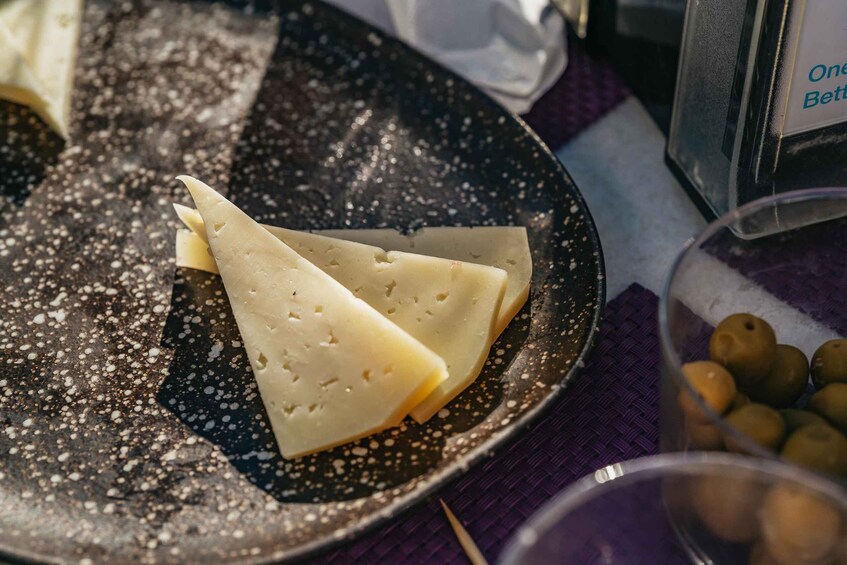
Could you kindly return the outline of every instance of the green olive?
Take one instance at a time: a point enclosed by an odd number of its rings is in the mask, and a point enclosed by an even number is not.
[[[809,377],[809,363],[804,353],[795,347],[783,344],[777,344],[774,364],[767,376],[761,380],[749,386],[746,391],[753,401],[763,403],[776,408],[785,408],[793,405],[806,389]]]
[[[835,565],[847,565],[847,535],[842,535],[841,540],[835,552]],[[842,521],[844,518],[844,511],[842,508]]]
[[[702,450],[711,451],[723,449],[723,435],[719,427],[715,424],[691,422],[686,422],[686,431],[689,439],[688,446],[696,450]]]
[[[734,398],[732,403],[728,411],[733,411],[746,405],[751,403],[751,399],[745,394],[739,391]]]
[[[759,317],[744,313],[731,315],[719,323],[711,337],[709,347],[711,359],[727,368],[734,376],[740,388],[744,389],[766,377],[770,371],[774,361],[776,352],[776,336],[770,325]]]
[[[847,433],[847,383],[832,383],[827,385],[813,395],[807,405],[807,409],[812,411],[828,420],[831,424],[843,433]]]
[[[766,545],[760,540],[754,544],[750,552],[748,563],[748,565],[783,565],[771,556],[767,551]]]
[[[722,366],[710,361],[697,361],[683,365],[682,371],[688,382],[702,401],[718,414],[723,414],[730,406],[737,392],[735,383],[732,377]],[[688,419],[696,422],[705,423],[710,422],[711,418],[706,413],[699,404],[686,389],[682,389],[679,394],[678,401],[680,406]]]
[[[831,503],[798,486],[782,484],[774,487],[765,497],[760,514],[763,541],[766,553],[779,563],[828,563],[833,556],[840,538],[841,519],[838,509]]]
[[[827,424],[826,420],[814,413],[807,410],[794,409],[793,408],[778,410],[786,425],[786,433],[789,434],[806,425],[815,424]]]
[[[813,383],[816,388],[820,389],[830,383],[837,382],[847,382],[847,339],[835,339],[826,342],[817,349],[813,355],[811,365],[811,374]]]
[[[757,513],[762,503],[764,491],[760,483],[752,478],[737,477],[722,475],[706,475],[697,479],[693,485],[691,502],[699,519],[714,535],[724,540],[734,542],[750,542],[756,537],[759,528]]]
[[[829,425],[819,424],[811,424],[802,427],[793,432],[786,441],[781,452],[783,458],[794,463],[820,472],[843,477],[847,476],[847,438]]]
[[[751,403],[732,412],[726,416],[726,422],[737,430],[765,448],[777,450],[782,443],[785,433],[785,423],[777,411],[763,404]],[[732,452],[744,453],[748,452],[735,438],[727,433],[724,437],[724,443],[727,449]]]

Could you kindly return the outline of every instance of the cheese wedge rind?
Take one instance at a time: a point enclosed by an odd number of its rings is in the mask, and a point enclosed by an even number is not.
[[[481,371],[494,338],[495,324],[507,283],[507,276],[504,270],[476,264],[396,251],[387,252],[377,247],[326,237],[321,235],[268,226],[263,226],[271,233],[336,280],[444,359],[450,376],[410,413],[419,422],[425,422],[474,381]],[[205,234],[205,226],[196,211],[183,207],[175,206],[182,221],[199,235]],[[199,263],[207,256],[204,243],[194,242],[197,263],[191,264],[178,260],[178,266],[189,266],[209,270]]]
[[[226,291],[282,456],[292,458],[340,445],[398,424],[402,418],[448,376],[443,360],[259,225],[218,193],[196,179],[182,175],[179,179],[186,184],[205,223],[207,237]]]

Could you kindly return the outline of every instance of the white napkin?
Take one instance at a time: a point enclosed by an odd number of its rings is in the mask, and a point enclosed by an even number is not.
[[[328,0],[333,3],[392,34],[476,84],[512,112],[523,113],[554,83],[564,70],[567,62],[563,19],[547,0]]]

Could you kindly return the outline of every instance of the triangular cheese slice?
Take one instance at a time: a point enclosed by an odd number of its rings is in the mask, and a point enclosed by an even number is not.
[[[192,231],[187,229],[178,229],[176,233],[176,256],[175,258],[177,267],[186,267],[211,273],[218,274],[218,269],[213,256],[207,242]]]
[[[507,272],[507,285],[495,325],[495,337],[501,333],[528,300],[532,276],[532,261],[526,229],[522,227],[508,226],[489,227],[425,227],[408,236],[391,229],[320,230],[314,233],[334,238],[378,247],[385,250],[401,251],[500,268]],[[199,265],[205,252],[201,253],[203,245],[186,237],[178,246],[187,262],[178,266],[207,270]],[[202,221],[196,211],[175,203],[176,210],[183,223],[196,233],[203,233]],[[263,225],[273,233],[280,228]]]
[[[82,9],[82,0],[0,0],[0,97],[28,106],[63,138],[67,138],[72,87]]]
[[[408,236],[391,229],[322,230],[315,233],[335,238],[376,246],[384,249],[402,251],[491,266],[505,270],[508,275],[508,283],[496,324],[496,336],[501,333],[527,301],[532,277],[532,262],[526,228],[513,226],[475,227],[424,227]]]
[[[182,176],[205,222],[208,238],[281,453],[289,459],[352,441],[398,424],[410,409],[431,393],[447,376],[445,361],[260,226],[229,201],[204,184]]]
[[[444,359],[450,376],[428,397],[410,412],[417,422],[425,422],[474,381],[481,371],[493,340],[494,324],[501,305],[507,282],[506,271],[481,265],[401,252],[387,252],[377,247],[277,227],[263,226],[271,233],[336,280]],[[196,211],[176,205],[180,218],[199,235],[205,234],[205,226]],[[196,256],[202,261],[208,255],[202,242]]]

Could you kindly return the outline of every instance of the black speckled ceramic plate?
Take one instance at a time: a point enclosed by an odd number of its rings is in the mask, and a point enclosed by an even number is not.
[[[458,78],[370,28],[323,5],[289,2],[276,12],[197,2],[183,4],[149,0],[128,3],[87,0],[73,106],[72,141],[65,147],[23,107],[0,105],[0,183],[4,195],[0,232],[0,276],[4,295],[0,336],[0,550],[15,558],[66,562],[257,562],[304,555],[386,520],[460,474],[517,433],[571,382],[593,341],[604,300],[602,257],[596,231],[579,193],[557,160],[522,123]],[[391,227],[407,230],[426,225],[522,225],[528,228],[535,271],[530,301],[495,345],[481,378],[427,425],[411,424],[295,462],[280,459],[218,277],[174,268],[172,200],[189,202],[175,175],[185,171],[206,180],[260,220],[294,228]]]

